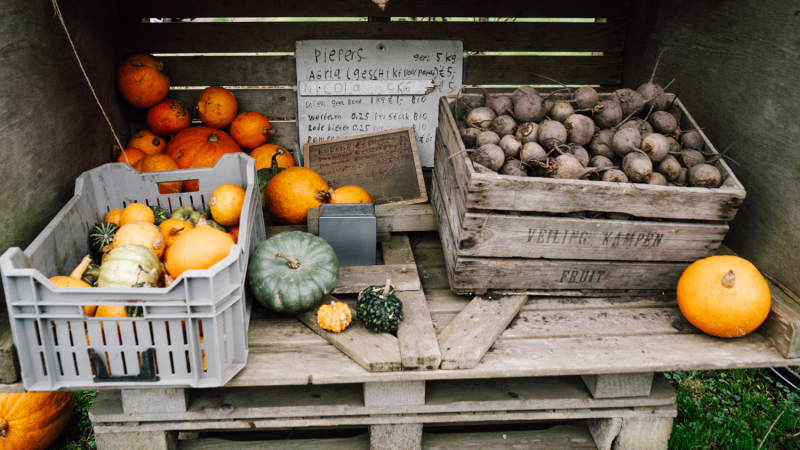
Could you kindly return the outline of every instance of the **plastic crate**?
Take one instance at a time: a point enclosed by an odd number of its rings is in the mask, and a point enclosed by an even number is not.
[[[223,385],[245,366],[248,354],[247,337],[246,270],[250,252],[266,237],[254,160],[244,154],[230,154],[222,157],[214,167],[164,172],[140,173],[125,163],[108,164],[86,172],[77,179],[74,196],[27,249],[11,248],[0,257],[0,266],[14,341],[18,351],[25,389],[39,391],[143,387],[215,387]],[[208,270],[186,271],[167,288],[56,288],[47,278],[69,274],[89,252],[88,235],[91,228],[103,219],[107,211],[135,202],[159,205],[169,211],[187,203],[204,210],[214,189],[223,184],[236,184],[246,189],[238,242],[227,257]],[[85,315],[83,305],[113,305],[142,306],[144,318],[96,318]],[[200,191],[161,196],[158,192],[157,182],[198,180]]]

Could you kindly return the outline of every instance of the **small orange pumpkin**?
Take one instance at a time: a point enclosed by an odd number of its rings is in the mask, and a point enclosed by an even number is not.
[[[229,255],[231,248],[234,244],[233,239],[229,234],[211,227],[201,218],[196,227],[188,232],[181,235],[171,247],[167,257],[167,268],[171,277],[176,280],[185,270],[201,270],[209,268]]]
[[[265,188],[265,203],[271,218],[282,224],[291,225],[298,225],[306,223],[308,208],[317,207],[329,199],[328,186],[321,176],[311,169],[302,167],[291,167],[280,172],[272,178]]]
[[[26,392],[28,393],[0,394],[0,450],[45,450],[55,442],[68,424],[74,404],[74,397],[72,392]]]
[[[155,223],[155,216],[153,210],[147,206],[139,203],[132,203],[122,210],[118,225],[121,227],[130,222],[137,221],[144,221],[153,224]]]
[[[239,224],[228,228],[229,234],[233,237],[234,241],[234,243],[238,243],[239,233],[239,229],[240,231]]]
[[[135,221],[122,225],[114,236],[112,244],[104,248],[104,253],[107,253],[115,248],[133,244],[142,246],[147,248],[154,252],[156,256],[160,259],[164,253],[165,245],[165,238],[163,233],[152,223],[141,221]]]
[[[342,186],[336,190],[332,189],[329,190],[330,198],[329,203],[373,203],[373,200],[369,193],[364,189],[360,187],[352,185],[345,185],[347,186]]]
[[[120,217],[122,212],[122,209],[111,209],[106,215],[104,218],[104,221],[113,223],[119,226]]]
[[[165,237],[166,241],[166,246],[167,248],[171,247],[180,236],[194,228],[191,223],[178,219],[171,218],[166,220],[159,225],[159,229]]]
[[[200,94],[196,108],[201,121],[207,126],[215,128],[221,128],[226,126],[234,120],[238,107],[238,103],[234,95],[228,90],[224,88],[216,86],[212,86],[207,88]]]
[[[69,276],[58,276],[48,279],[57,287],[74,287],[91,288],[91,285],[90,285],[81,279],[84,272],[88,267],[91,262],[91,257],[87,255]],[[84,306],[87,316],[93,316],[98,306]]]
[[[209,203],[212,216],[216,222],[225,227],[238,225],[243,207],[245,195],[245,191],[242,187],[231,184],[227,184],[218,187],[213,193]]]
[[[179,170],[180,168],[175,160],[164,154],[156,153],[143,158],[133,167],[140,172],[151,172],[160,171]],[[159,194],[172,194],[181,192],[183,185],[183,181],[176,181],[174,182],[168,182],[158,183]]]
[[[241,152],[241,148],[230,136],[223,131],[208,127],[194,127],[183,131],[174,137],[167,146],[165,154],[176,160],[180,168],[213,167],[223,154]],[[184,192],[193,192],[199,190],[198,182],[194,180],[186,180],[183,186]]]
[[[771,297],[768,285],[756,267],[748,261],[736,256],[713,256],[694,262],[684,271],[679,280],[677,288],[677,299],[679,307],[688,321],[707,334],[720,337],[738,337],[752,332],[766,319],[770,311]]]
[[[172,136],[189,127],[191,123],[191,117],[188,110],[180,101],[172,99],[166,99],[149,110],[146,117],[148,128],[157,135],[162,136]]]
[[[128,143],[128,147],[136,148],[147,154],[163,153],[164,150],[167,144],[167,140],[156,135],[148,129],[143,129],[136,133]]]
[[[129,163],[131,166],[135,166],[141,159],[147,156],[147,153],[139,149],[130,147],[118,152],[120,154],[116,157],[116,161],[119,162]]]
[[[253,149],[267,142],[269,136],[276,132],[271,129],[271,125],[267,117],[260,113],[253,111],[247,111],[239,114],[233,121],[230,128],[230,133],[240,146],[247,149]]]
[[[256,170],[267,168],[271,168],[273,154],[278,156],[275,158],[279,168],[287,168],[296,166],[294,158],[290,152],[283,147],[275,144],[265,144],[253,150],[250,154],[251,157],[256,160]]]
[[[168,93],[170,84],[169,76],[164,70],[164,64],[158,59],[148,54],[136,54],[125,59],[119,66],[116,77],[118,87],[123,97],[132,105],[138,108],[150,108],[165,99]]]

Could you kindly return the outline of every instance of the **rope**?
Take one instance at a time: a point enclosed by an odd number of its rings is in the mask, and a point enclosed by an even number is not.
[[[79,66],[96,101],[105,119],[108,124],[112,134],[123,155],[125,158],[126,162],[130,163],[126,154],[124,151],[124,147],[118,137],[111,122],[104,109],[83,66],[75,46],[72,40],[67,28],[59,7],[56,0],[52,0],[52,3],[55,10],[55,14],[59,19],[78,62]]]

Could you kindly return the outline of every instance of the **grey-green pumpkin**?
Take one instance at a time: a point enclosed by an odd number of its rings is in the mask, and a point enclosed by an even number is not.
[[[97,287],[112,287],[129,288],[149,280],[152,285],[156,285],[161,274],[160,261],[154,252],[148,248],[140,245],[130,244],[117,247],[108,252],[100,267],[97,283]]]
[[[281,233],[259,244],[250,256],[247,277],[250,288],[257,300],[274,311],[284,313],[296,313],[308,311],[317,307],[324,298],[334,290],[338,282],[339,270],[338,259],[331,246],[323,239],[309,233],[293,231]]]

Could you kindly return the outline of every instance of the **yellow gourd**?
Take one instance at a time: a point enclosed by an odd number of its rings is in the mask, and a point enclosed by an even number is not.
[[[323,329],[337,333],[339,333],[345,329],[351,322],[352,318],[352,314],[349,308],[345,303],[332,301],[330,305],[325,304],[320,307],[317,314],[318,325]]]

